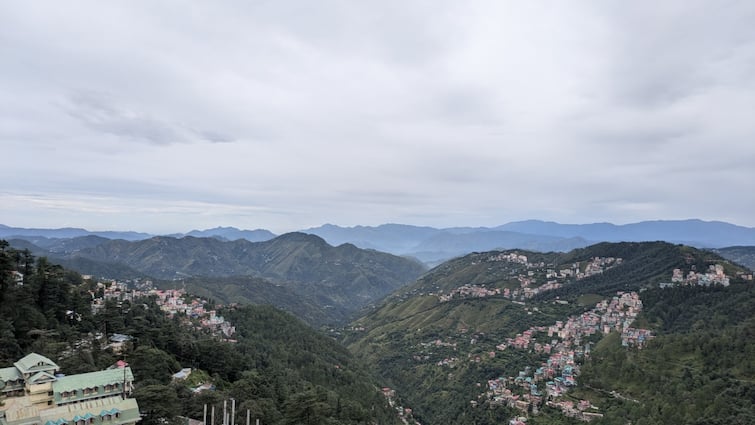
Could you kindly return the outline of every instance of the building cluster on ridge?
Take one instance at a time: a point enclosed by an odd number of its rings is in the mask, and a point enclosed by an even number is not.
[[[665,282],[660,284],[661,288],[677,286],[709,286],[714,285],[729,286],[730,282],[730,277],[725,274],[724,267],[719,264],[709,265],[707,273],[696,272],[695,270],[690,270],[686,276],[682,270],[677,268],[673,270],[672,275],[671,282]]]
[[[562,287],[568,280],[579,280],[602,273],[606,270],[624,263],[622,258],[608,257],[595,257],[584,263],[573,263],[570,268],[564,268],[558,271],[553,268],[546,268],[545,263],[530,263],[526,255],[519,254],[515,253],[500,253],[487,258],[487,262],[507,262],[524,265],[528,269],[526,274],[521,273],[516,276],[518,287],[514,288],[501,288],[495,287],[491,288],[474,284],[464,284],[445,293],[441,290],[436,294],[440,302],[448,302],[455,299],[480,298],[495,296],[499,295],[512,300],[523,301],[542,293]],[[538,278],[545,276],[545,283],[539,284]]]
[[[207,301],[198,297],[189,298],[184,289],[175,289],[161,290],[152,288],[151,283],[141,285],[141,289],[128,289],[128,283],[112,281],[109,284],[98,282],[98,292],[92,292],[92,309],[94,314],[104,308],[106,301],[111,300],[122,302],[127,301],[132,302],[139,297],[155,297],[155,301],[162,311],[171,317],[177,314],[182,314],[188,319],[195,319],[200,327],[210,330],[215,335],[229,341],[235,333],[235,326],[216,313],[216,309],[207,309]],[[97,296],[101,289],[102,296]]]
[[[482,298],[501,294],[501,289],[497,288],[489,289],[482,286],[467,284],[452,290],[447,294],[439,294],[438,297],[440,302],[448,302],[455,298]]]

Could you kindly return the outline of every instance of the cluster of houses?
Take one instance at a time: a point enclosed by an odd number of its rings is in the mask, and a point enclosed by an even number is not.
[[[520,279],[521,287],[513,290],[506,288],[504,290],[503,297],[516,300],[522,300],[531,298],[538,294],[559,288],[563,285],[557,281],[549,281],[542,285],[535,287],[528,286],[534,281],[531,279]]]
[[[230,338],[235,334],[235,326],[228,322],[213,309],[206,309],[207,301],[197,297],[191,298],[187,297],[185,290],[179,289],[160,290],[152,288],[149,282],[140,289],[130,289],[128,283],[112,281],[108,283],[99,282],[97,292],[91,292],[92,298],[91,306],[94,314],[103,309],[106,301],[111,300],[122,302],[127,301],[133,302],[136,298],[147,297],[155,297],[156,302],[162,311],[171,316],[178,314],[182,314],[191,319],[195,319],[200,327],[211,330],[217,336],[232,341]]]
[[[535,265],[528,262],[528,256],[524,255],[515,252],[511,253],[502,253],[488,257],[488,261],[491,262],[504,261],[512,263],[522,264],[528,267],[534,267]]]
[[[531,410],[537,415],[539,407],[547,400],[552,400],[556,399],[577,385],[576,377],[579,373],[579,367],[575,360],[579,355],[584,355],[583,351],[572,350],[566,349],[565,344],[558,344],[556,349],[541,366],[536,368],[526,367],[514,377],[502,377],[488,381],[488,392],[484,395],[495,404],[500,404],[521,410],[524,414]]]
[[[577,279],[581,279],[595,275],[601,274],[606,270],[619,265],[623,263],[623,258],[605,257],[596,257],[587,263],[582,272],[578,272],[576,276]]]
[[[529,269],[526,274],[520,274],[516,277],[520,286],[516,288],[489,288],[482,286],[470,284],[466,284],[456,288],[445,294],[441,292],[438,296],[440,302],[447,302],[457,298],[479,298],[500,295],[508,299],[523,301],[544,292],[560,288],[566,280],[573,279],[579,280],[591,276],[603,273],[607,269],[614,267],[623,263],[623,258],[605,257],[595,257],[582,264],[578,262],[572,264],[571,268],[567,268],[557,271],[553,269],[545,269],[545,263],[529,263],[526,255],[515,253],[502,253],[488,257],[488,261],[493,262],[504,261],[524,265]],[[545,276],[546,282],[538,286],[538,276]]]
[[[546,282],[540,286],[535,286],[537,282],[536,273],[543,270],[528,270],[526,275],[520,273],[517,277],[519,288],[512,289],[505,288],[502,293],[505,298],[523,301],[538,294],[560,288],[567,280],[572,279],[578,280],[602,273],[610,268],[615,267],[623,263],[623,259],[611,257],[594,257],[583,265],[575,263],[569,268],[558,270],[549,268],[544,271]],[[497,261],[508,261],[525,265],[530,269],[542,269],[546,266],[542,263],[536,264],[527,262],[527,256],[516,254],[500,254],[495,257]]]
[[[545,405],[558,409],[566,416],[576,418],[588,422],[594,419],[602,418],[603,414],[595,411],[596,407],[591,404],[588,400],[580,400],[576,403],[570,400],[560,400],[558,401],[547,401]]]
[[[590,344],[582,345],[585,338],[596,333],[608,333],[617,330],[621,335],[622,345],[642,348],[653,335],[649,330],[631,327],[632,323],[643,308],[639,295],[635,292],[619,292],[616,296],[600,302],[592,309],[578,316],[572,316],[565,322],[559,321],[548,327],[533,327],[497,345],[498,351],[510,348],[525,350],[531,349],[549,356],[538,368],[527,367],[514,377],[503,377],[488,381],[488,391],[485,395],[494,403],[503,404],[528,412],[532,410],[535,414],[545,399],[549,406],[560,409],[564,415],[588,421],[602,416],[584,399],[576,405],[572,402],[557,399],[577,384],[576,378],[579,374],[579,366],[574,359],[590,354]],[[536,336],[547,334],[547,338],[551,338],[550,342],[539,343]]]
[[[684,271],[678,268],[673,270],[672,275],[671,282],[666,282],[660,283],[660,287],[663,288],[678,286],[709,286],[714,285],[729,286],[730,282],[730,277],[725,274],[723,265],[718,264],[708,266],[707,274],[690,270],[685,277]]]
[[[490,289],[480,286],[467,284],[452,290],[447,294],[440,294],[438,295],[440,302],[447,302],[455,298],[482,298],[501,294],[501,289],[499,288]]]
[[[181,313],[190,318],[194,319],[198,319],[201,327],[212,330],[214,334],[221,336],[227,339],[231,338],[235,332],[235,326],[228,322],[221,316],[217,315],[216,310],[208,310],[205,308],[207,301],[196,297],[188,299],[185,290],[181,289],[163,290],[156,290],[154,289],[149,291],[149,295],[153,295],[157,297],[156,302],[161,309],[171,316]]]

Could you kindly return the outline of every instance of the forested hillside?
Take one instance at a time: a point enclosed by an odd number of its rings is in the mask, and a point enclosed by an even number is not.
[[[421,423],[498,424],[519,416],[529,417],[528,424],[580,423],[580,419],[590,419],[595,423],[750,423],[755,416],[752,396],[754,374],[752,320],[755,315],[755,291],[750,272],[712,253],[684,246],[657,242],[649,243],[604,243],[566,253],[543,254],[516,250],[472,254],[437,267],[355,323],[345,342],[393,388]],[[565,361],[552,374],[551,362]],[[683,407],[695,402],[696,409]]]
[[[51,253],[55,260],[82,273],[113,278],[153,277],[166,281],[166,286],[177,280],[185,282],[194,292],[215,297],[225,302],[248,302],[260,304],[272,304],[290,312],[313,326],[345,324],[355,311],[380,299],[400,287],[411,282],[425,271],[425,267],[416,261],[376,251],[360,249],[349,243],[333,247],[317,236],[298,233],[289,233],[267,241],[254,243],[246,240],[226,241],[213,238],[184,237],[179,239],[170,237],[157,237],[139,241],[111,240],[104,241],[92,236],[70,240],[67,244],[57,241],[48,246],[55,252],[45,250],[22,240],[15,240],[14,245],[38,254]]]
[[[712,250],[716,253],[732,261],[749,268],[755,272],[755,246],[733,246]]]
[[[0,242],[0,367],[8,366],[28,352],[36,352],[55,360],[64,373],[72,374],[103,369],[121,358],[129,362],[138,382],[134,395],[146,416],[142,423],[149,425],[175,423],[179,414],[201,419],[204,404],[221,407],[223,400],[234,398],[237,402],[237,422],[242,423],[247,409],[265,424],[397,424],[396,416],[372,379],[343,346],[313,330],[286,313],[267,306],[246,306],[219,311],[236,325],[235,343],[222,341],[194,325],[189,317],[176,315],[170,318],[149,298],[118,302],[108,300],[95,315],[90,305],[91,293],[98,290],[94,283],[82,280],[80,275],[23,252],[10,249],[5,241]],[[127,334],[133,338],[119,355],[107,346],[107,336],[113,333]],[[177,382],[170,378],[183,367],[193,368],[190,380]],[[201,383],[212,384],[214,389],[197,393],[189,389]]]
[[[598,344],[590,361],[585,364],[582,377],[586,387],[581,394],[595,400],[606,408],[606,417],[600,424],[625,424],[625,418],[631,418],[635,424],[755,424],[755,285],[748,283],[727,287],[654,289],[642,294],[646,310],[643,318],[658,332],[658,336],[643,350],[624,350],[617,341],[618,335],[614,334]],[[606,396],[612,392],[621,393],[625,398]]]

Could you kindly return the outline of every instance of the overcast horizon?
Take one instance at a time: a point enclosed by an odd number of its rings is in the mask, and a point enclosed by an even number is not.
[[[343,228],[369,227],[376,228],[383,225],[399,225],[431,227],[442,230],[452,228],[488,228],[492,229],[496,227],[512,223],[512,222],[504,222],[496,225],[486,226],[467,226],[463,225],[448,227],[438,227],[419,224],[393,223],[383,223],[372,225],[366,225],[360,224],[349,226],[344,226],[334,223],[324,223],[306,228],[288,229],[281,231],[275,231],[271,229],[258,227],[242,228],[231,225],[218,225],[211,228],[190,228],[168,232],[151,232],[138,229],[128,228],[90,228],[75,226],[71,226],[66,228],[82,228],[87,231],[92,233],[105,232],[131,232],[144,233],[156,236],[167,236],[183,234],[187,234],[194,231],[201,231],[212,230],[216,228],[234,228],[244,231],[265,230],[269,231],[278,236],[288,233],[304,231],[330,225],[337,226]],[[641,222],[614,223],[608,222],[592,222],[590,223],[557,223],[564,225],[614,224],[618,226],[636,224]],[[46,230],[55,230],[61,228],[43,227],[33,227],[15,226],[4,223],[0,223],[2,225],[14,228],[20,228]],[[687,219],[671,220],[649,220],[644,222],[657,221],[677,221],[698,220],[693,218]],[[725,222],[719,222],[754,229],[755,227],[743,226],[736,223]],[[517,220],[513,222],[530,220],[529,218],[524,220]],[[718,222],[720,221],[706,221],[704,222]]]
[[[658,4],[593,1],[579,2],[314,2],[14,2],[0,3],[0,142],[3,154],[0,194],[0,223],[15,227],[79,227],[91,230],[127,230],[163,234],[225,226],[268,229],[278,234],[332,223],[345,226],[397,223],[438,227],[491,227],[528,218],[571,223],[609,222],[623,224],[648,220],[700,219],[755,226],[755,2],[669,1]]]

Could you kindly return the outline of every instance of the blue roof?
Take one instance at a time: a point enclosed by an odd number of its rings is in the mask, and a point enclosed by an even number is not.
[[[102,410],[99,415],[99,416],[103,417],[109,415],[116,415],[122,412],[120,410],[116,408],[113,408],[109,410]]]

